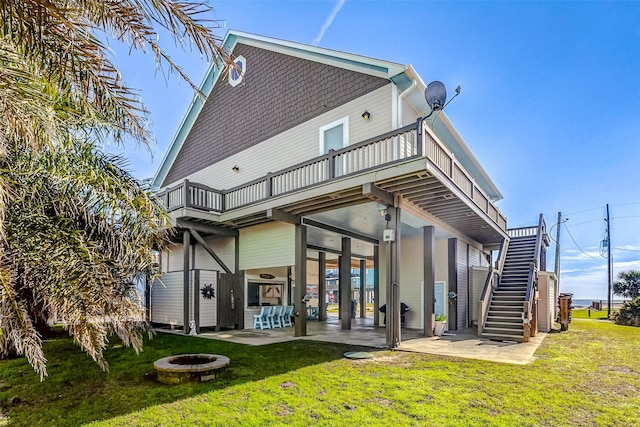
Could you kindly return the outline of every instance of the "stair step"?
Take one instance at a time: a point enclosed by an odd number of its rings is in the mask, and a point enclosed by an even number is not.
[[[518,334],[521,338],[524,334],[524,330],[523,329],[517,330],[519,329],[501,328],[494,328],[485,326],[482,330],[483,333],[495,335],[495,334],[506,335],[511,335],[518,336]]]
[[[500,312],[494,313],[489,311],[487,315],[487,321],[491,320],[494,321],[505,321],[514,322],[515,320],[522,321],[522,312]]]
[[[517,317],[522,320],[522,316],[523,312],[521,311],[511,311],[503,310],[505,311],[499,310],[495,310],[489,309],[487,316],[506,317],[513,317],[513,318]]]
[[[522,280],[527,281],[529,277],[529,275],[518,275],[512,274],[510,275],[504,275],[501,277],[501,281],[504,282],[518,280]]]
[[[485,324],[486,326],[490,325],[516,325],[521,324],[521,318],[516,317],[498,316],[488,316]]]
[[[509,341],[522,342],[524,338],[521,336],[506,334],[494,334],[484,333],[483,331],[482,337],[485,338],[498,341]]]
[[[520,336],[522,336],[524,332],[522,328],[519,330],[514,328],[494,327],[485,326],[483,329],[483,333],[494,334],[502,334],[515,335],[520,334]]]
[[[499,310],[503,308],[505,309],[514,310],[514,309],[519,310],[523,310],[524,298],[520,300],[513,300],[509,301],[503,300],[492,300],[491,305],[491,310]]]

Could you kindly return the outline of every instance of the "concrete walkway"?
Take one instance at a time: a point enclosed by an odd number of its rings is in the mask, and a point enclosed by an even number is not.
[[[534,360],[534,353],[547,334],[539,333],[527,343],[499,342],[477,337],[476,329],[469,329],[455,334],[450,334],[440,337],[423,337],[421,331],[402,329],[402,341],[397,350],[404,351],[483,360],[516,364],[526,364]],[[310,340],[354,345],[382,349],[386,348],[386,331],[384,327],[374,327],[372,319],[353,319],[351,330],[346,331],[340,330],[340,320],[332,317],[325,322],[307,321],[307,337],[294,337],[294,327],[261,330],[253,329],[203,332],[197,336],[202,338],[215,339],[242,344],[256,346],[299,340]],[[158,332],[182,334],[181,330],[172,331],[158,328]]]
[[[526,364],[535,360],[534,354],[546,336],[546,333],[539,333],[527,343],[507,342],[494,341],[477,337],[477,330],[473,328],[455,334],[447,334],[441,337],[425,337],[403,341],[397,350],[474,359],[515,364]]]

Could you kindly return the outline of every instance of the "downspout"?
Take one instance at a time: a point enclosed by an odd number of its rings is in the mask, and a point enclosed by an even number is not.
[[[397,112],[398,120],[398,128],[402,127],[402,101],[409,93],[410,92],[417,87],[417,81],[413,78],[411,86],[402,92],[398,97],[398,114]]]

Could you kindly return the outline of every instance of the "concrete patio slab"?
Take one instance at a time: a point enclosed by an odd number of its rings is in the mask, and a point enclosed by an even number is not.
[[[440,337],[423,337],[421,331],[402,329],[402,343],[396,350],[482,360],[516,364],[527,364],[534,360],[534,353],[545,338],[546,333],[539,333],[527,343],[499,342],[477,337],[476,329],[471,328],[455,334],[450,334]],[[340,328],[340,321],[336,318],[330,318],[326,321],[308,321],[307,326],[307,337],[295,337],[293,328],[235,330],[202,332],[198,336],[202,338],[215,339],[247,345],[258,346],[297,340],[310,340],[345,344],[382,349],[386,348],[386,332],[384,326],[374,327],[372,319],[353,319],[352,329],[344,331]],[[182,330],[155,329],[159,332],[181,334]]]
[[[449,334],[439,337],[425,337],[403,341],[397,350],[474,359],[515,364],[526,364],[535,360],[534,354],[546,336],[546,333],[539,333],[527,343],[520,343],[508,341],[503,342],[490,340],[485,338],[478,338],[475,328],[455,334]]]

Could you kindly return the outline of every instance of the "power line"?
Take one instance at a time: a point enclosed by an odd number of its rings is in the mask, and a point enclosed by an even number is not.
[[[636,205],[640,205],[640,202],[631,202],[633,203],[629,203],[621,204],[611,205],[612,207],[623,206]]]
[[[585,252],[577,243],[566,224],[567,223],[563,223],[571,239],[578,249],[585,255],[591,258],[597,259],[600,257],[593,256]]]
[[[576,212],[566,214],[566,216],[574,215],[582,213],[589,212],[597,210],[602,209],[605,207],[603,206],[599,206],[601,207],[592,208]]]
[[[633,252],[640,252],[640,250],[638,249],[634,249],[618,248],[611,248],[614,250],[624,251]]]
[[[574,215],[582,213],[589,212],[601,209],[605,209],[605,206],[599,206],[601,207],[596,207],[583,210],[566,214],[566,216]],[[628,206],[635,205],[640,205],[640,202],[632,202],[630,203],[624,203],[620,204],[610,205],[610,207]]]

